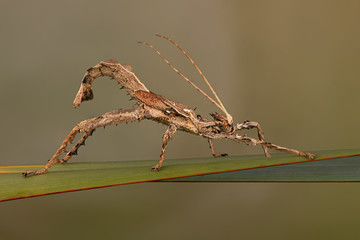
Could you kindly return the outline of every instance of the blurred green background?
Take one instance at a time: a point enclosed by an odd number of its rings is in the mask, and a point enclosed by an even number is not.
[[[99,79],[94,84],[95,100],[83,103],[77,110],[71,106],[85,70],[103,60],[114,58],[120,62],[132,65],[136,74],[147,87],[153,91],[197,109],[204,117],[217,109],[166,65],[151,49],[135,43],[139,41],[147,41],[153,44],[186,75],[205,88],[200,77],[184,56],[167,41],[154,37],[155,32],[165,35],[177,41],[195,60],[206,75],[237,123],[248,119],[260,122],[268,140],[277,144],[309,151],[318,150],[358,148],[360,53],[360,2],[355,0],[336,1],[324,0],[302,1],[298,0],[188,1],[36,1],[1,1],[0,6],[0,102],[1,116],[0,165],[44,164],[53,154],[72,127],[80,121],[119,108],[132,108],[133,104],[113,80]],[[148,183],[0,203],[1,234],[8,240],[33,235],[55,239],[68,237],[142,239],[240,239],[334,239],[359,237],[355,224],[359,212],[358,205],[360,198],[358,184],[254,184]],[[99,129],[72,161],[81,162],[157,159],[161,149],[161,136],[167,127],[149,121]],[[205,139],[178,132],[168,147],[167,158],[207,157],[211,154]],[[217,150],[234,155],[261,153],[261,149],[225,142],[215,142]]]

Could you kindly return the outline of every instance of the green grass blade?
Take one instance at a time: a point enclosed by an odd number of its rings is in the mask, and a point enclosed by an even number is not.
[[[317,161],[306,162],[294,164],[286,164],[269,167],[257,168],[219,173],[214,173],[210,174],[164,180],[162,181],[179,182],[360,182],[360,155],[348,156]]]
[[[112,162],[82,163],[70,163],[62,165],[55,165],[47,174],[23,178],[20,173],[25,170],[34,169],[39,169],[39,166],[4,166],[0,167],[0,201],[64,192],[126,184],[161,180],[215,173],[254,168],[303,162],[309,162],[309,160],[295,156],[281,155],[277,155],[270,159],[266,159],[261,155],[254,155],[250,156],[243,156],[219,158],[182,159],[166,160],[165,164],[160,172],[151,172],[150,169],[157,161],[150,160],[146,161]],[[318,159],[334,158],[335,157],[360,154],[360,149],[355,150],[331,151],[317,153]]]

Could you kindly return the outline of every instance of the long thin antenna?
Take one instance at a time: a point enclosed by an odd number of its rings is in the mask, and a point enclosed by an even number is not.
[[[223,111],[224,111],[223,107],[202,90],[190,80],[183,74],[170,63],[156,48],[152,45],[146,42],[143,42],[139,41],[138,43],[146,45],[150,47],[155,50],[158,55],[176,72],[181,76],[188,82],[197,90],[201,93],[206,97],[220,109]]]
[[[157,34],[155,34],[155,36],[163,38],[169,41],[177,47],[190,61],[202,77],[217,100],[221,107],[220,109],[226,114],[227,118],[229,123],[232,124],[232,118],[230,114],[226,111],[226,109],[222,103],[220,99],[205,76],[197,65],[189,55],[175,42],[171,39],[167,37]]]

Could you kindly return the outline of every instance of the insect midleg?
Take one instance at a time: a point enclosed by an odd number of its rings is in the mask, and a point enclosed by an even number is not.
[[[160,160],[159,163],[152,167],[152,171],[159,171],[161,167],[164,160],[166,149],[168,142],[172,137],[175,133],[177,129],[177,128],[174,124],[170,124],[167,130],[166,131],[163,135],[163,141],[162,148],[160,156]]]

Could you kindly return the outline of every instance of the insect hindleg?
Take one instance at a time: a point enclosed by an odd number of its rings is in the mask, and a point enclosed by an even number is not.
[[[160,160],[159,163],[152,167],[152,171],[159,171],[161,168],[162,164],[164,160],[166,148],[169,140],[171,140],[172,136],[173,136],[177,129],[176,125],[170,124],[168,128],[164,134],[163,135],[163,141],[162,148],[160,156]]]
[[[73,147],[63,158],[64,159],[60,160],[60,163],[66,163],[73,155],[77,155],[77,152],[80,146],[85,145],[85,141],[88,137],[92,135],[93,131],[95,131],[95,129],[91,129],[93,130],[87,130],[78,142]]]
[[[258,132],[258,137],[260,141],[264,141],[265,142],[264,134],[260,125],[258,122],[249,121],[247,120],[240,124],[237,124],[236,130],[248,129],[257,128]],[[268,147],[266,145],[262,145],[262,147],[264,151],[264,153],[267,158],[271,158],[271,156],[268,151]]]
[[[77,154],[78,148],[84,144],[87,137],[91,136],[94,130],[99,127],[104,127],[109,125],[113,125],[121,123],[125,123],[137,120],[143,119],[145,115],[145,111],[141,108],[126,110],[117,110],[103,114],[103,115],[98,117],[85,120],[76,125],[68,135],[63,142],[59,148],[43,169],[36,171],[27,171],[23,173],[24,178],[25,177],[30,174],[38,175],[47,172],[54,164],[67,162],[72,156]],[[83,132],[84,134],[77,144],[68,152],[66,151],[66,147],[71,144],[75,137],[79,132]],[[63,159],[59,160],[60,154],[67,152]]]
[[[212,139],[208,138],[209,147],[210,147],[212,154],[214,157],[219,157],[228,156],[228,154],[224,153],[218,153],[217,154],[216,149],[213,143]]]

